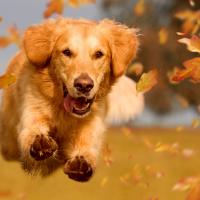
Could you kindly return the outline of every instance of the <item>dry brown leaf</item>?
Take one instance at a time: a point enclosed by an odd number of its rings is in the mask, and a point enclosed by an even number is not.
[[[64,0],[50,0],[48,4],[47,5],[46,9],[43,14],[44,18],[47,18],[56,13],[58,14],[62,14],[64,9]]]
[[[140,16],[144,15],[146,9],[145,2],[144,0],[138,0],[134,7],[133,6],[133,10],[135,14],[135,15]]]
[[[16,82],[16,77],[12,74],[6,74],[2,76],[0,76],[0,89],[5,88]]]
[[[157,81],[158,77],[158,72],[155,68],[154,70],[152,70],[147,73],[143,73],[141,77],[140,76],[140,80],[136,83],[136,88],[137,92],[142,92],[144,93],[149,91],[150,90],[157,84],[158,80]]]

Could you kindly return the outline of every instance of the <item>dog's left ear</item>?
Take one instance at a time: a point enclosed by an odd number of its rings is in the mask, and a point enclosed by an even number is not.
[[[28,28],[25,32],[23,42],[24,49],[26,54],[29,61],[30,62],[36,66],[41,67],[45,66],[48,62],[51,56],[52,51],[55,43],[57,34],[56,33],[56,22],[53,20],[49,20],[41,24],[32,26]]]
[[[127,26],[120,24],[117,23],[113,21],[109,20],[105,19],[107,20],[102,20],[99,24],[101,30],[105,35],[108,39],[109,44],[111,51],[112,60],[111,63],[111,67],[114,77],[118,77],[124,74],[125,73],[128,66],[133,59],[136,55],[139,44],[138,39],[136,34],[137,30],[132,28],[128,28]]]

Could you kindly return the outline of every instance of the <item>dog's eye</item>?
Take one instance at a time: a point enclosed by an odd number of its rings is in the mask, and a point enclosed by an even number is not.
[[[65,56],[70,57],[71,57],[73,53],[69,50],[71,49],[66,49],[62,52]]]
[[[104,56],[102,55],[104,55],[102,51],[96,51],[94,56],[97,60],[98,59],[102,57]]]

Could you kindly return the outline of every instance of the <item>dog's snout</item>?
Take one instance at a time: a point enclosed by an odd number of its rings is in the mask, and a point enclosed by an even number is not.
[[[89,77],[87,73],[85,73],[81,74],[78,78],[75,79],[74,83],[74,87],[80,92],[85,93],[90,92],[90,90],[94,87],[94,83],[92,79]]]

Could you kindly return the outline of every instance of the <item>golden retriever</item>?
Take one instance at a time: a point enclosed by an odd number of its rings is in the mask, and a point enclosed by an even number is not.
[[[60,166],[63,166],[64,172],[72,179],[83,182],[89,180],[96,168],[98,154],[101,146],[102,136],[106,126],[106,121],[110,121],[114,117],[116,121],[120,121],[120,118],[127,120],[136,114],[135,109],[139,113],[143,105],[143,99],[141,95],[136,97],[135,87],[134,82],[123,75],[129,64],[135,56],[138,48],[138,42],[136,30],[109,20],[104,20],[97,22],[82,19],[78,20],[60,18],[62,19],[50,19],[41,24],[32,26],[27,29],[24,35],[23,42],[23,47],[12,60],[7,70],[8,73],[13,73],[17,78],[16,83],[9,87],[4,89],[1,108],[0,132],[1,152],[5,159],[10,160],[17,160],[21,162],[24,169],[32,174],[40,172],[41,175],[47,175],[51,173]],[[110,89],[113,84],[115,89]]]

